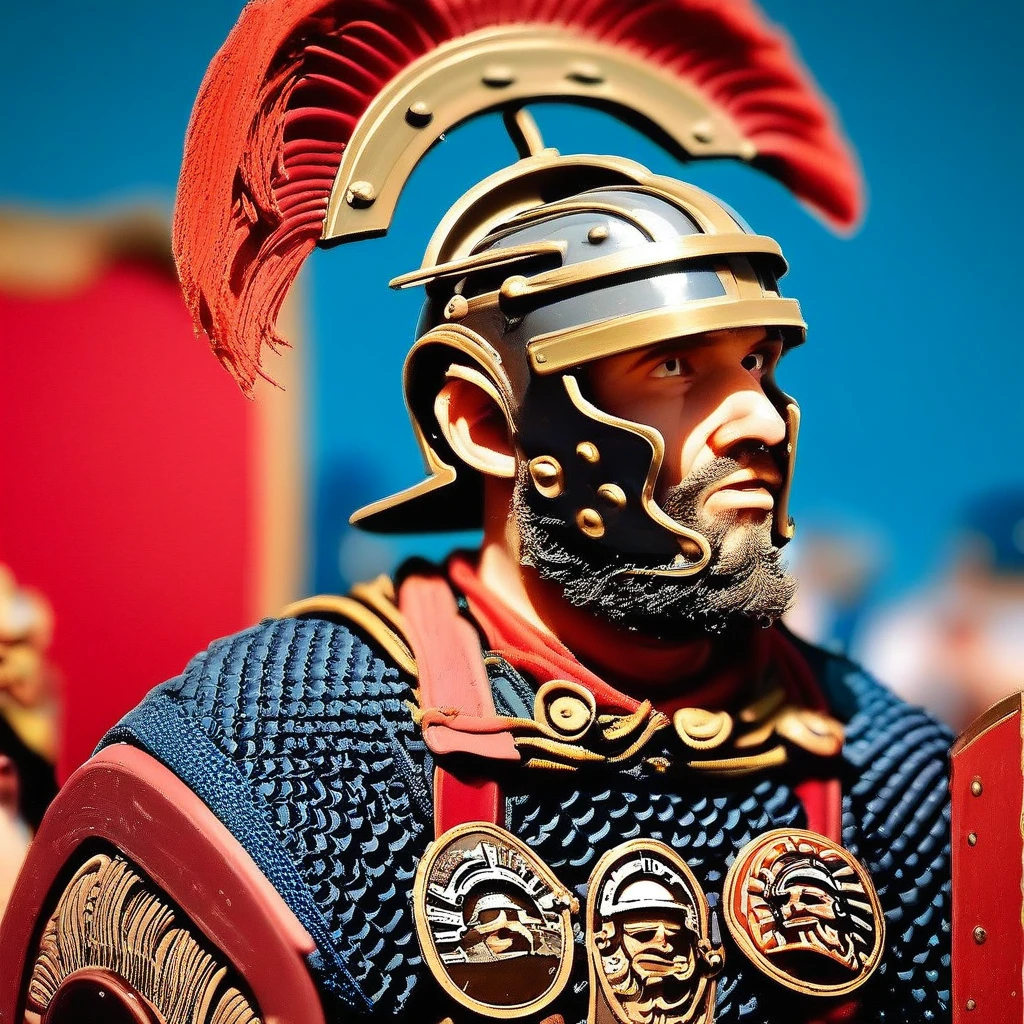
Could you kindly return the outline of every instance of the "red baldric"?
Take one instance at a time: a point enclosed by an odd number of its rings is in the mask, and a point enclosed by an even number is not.
[[[434,755],[466,754],[503,761],[520,760],[511,735],[496,714],[477,632],[460,614],[448,582],[441,576],[411,576],[402,583],[399,593],[399,607],[405,619],[407,636],[417,662],[420,706],[424,713],[422,721],[425,742]],[[435,769],[434,788],[435,833],[438,837],[455,826],[472,821],[484,821],[504,826],[504,803],[497,781],[439,763]]]

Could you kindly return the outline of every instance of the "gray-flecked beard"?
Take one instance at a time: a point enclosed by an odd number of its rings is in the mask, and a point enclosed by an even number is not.
[[[669,491],[659,505],[673,520],[705,536],[712,552],[710,564],[694,576],[672,577],[630,574],[629,569],[671,568],[673,564],[638,560],[583,538],[576,529],[546,511],[547,500],[537,494],[524,474],[517,480],[513,508],[521,538],[520,561],[536,570],[541,579],[557,584],[571,606],[589,611],[611,623],[652,637],[680,639],[690,636],[723,633],[752,622],[767,626],[781,616],[791,603],[797,587],[772,539],[772,515],[756,521],[741,513],[713,516],[704,511],[706,498],[719,482],[746,465],[731,458],[720,458]]]

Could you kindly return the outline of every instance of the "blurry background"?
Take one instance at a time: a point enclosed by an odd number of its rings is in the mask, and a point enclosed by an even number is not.
[[[886,623],[916,607],[935,628],[914,643],[934,655],[949,606],[981,607],[975,584],[997,575],[999,635],[1013,649],[1024,632],[1024,499],[1003,496],[970,514],[977,497],[1024,481],[1018,295],[1022,145],[1018,77],[1024,10],[1015,0],[825,4],[808,0],[763,0],[768,15],[790,33],[861,154],[869,189],[868,219],[852,240],[831,236],[777,184],[739,165],[697,165],[684,170],[657,147],[602,114],[554,106],[534,110],[547,142],[563,151],[618,152],[707,188],[741,211],[757,231],[779,239],[792,267],[783,289],[800,300],[811,328],[809,343],[784,362],[779,382],[802,403],[804,417],[793,509],[802,533],[793,555],[807,583],[793,626],[823,641],[852,648],[896,674],[904,670],[879,655]],[[5,483],[0,514],[0,562],[49,598],[56,618],[51,657],[65,677],[69,723],[84,722],[62,756],[62,775],[80,761],[114,718],[215,634],[237,629],[301,592],[337,590],[415,550],[439,555],[452,541],[362,539],[345,525],[352,509],[422,478],[422,469],[403,406],[399,374],[417,315],[418,295],[388,291],[388,278],[416,266],[438,217],[465,189],[515,156],[496,116],[456,130],[431,152],[410,181],[389,237],[314,254],[303,280],[295,351],[267,365],[272,376],[292,382],[286,399],[264,387],[259,403],[247,403],[185,325],[149,330],[146,309],[114,298],[82,312],[63,304],[62,344],[51,349],[26,296],[13,294],[0,314],[0,454]],[[113,0],[98,6],[55,0],[45,8],[8,4],[0,33],[0,204],[63,216],[105,217],[131,205],[169,215],[188,112],[207,64],[238,16],[239,0],[180,0],[172,6]],[[166,274],[146,295],[174,304]],[[949,581],[973,578],[969,599]]]

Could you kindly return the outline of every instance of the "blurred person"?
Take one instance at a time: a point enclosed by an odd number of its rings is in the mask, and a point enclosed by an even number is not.
[[[970,501],[957,525],[948,558],[931,585],[871,614],[856,642],[856,651],[866,668],[884,678],[905,699],[929,709],[960,730],[998,700],[1024,687],[1024,486],[1016,485],[991,491]]]
[[[791,567],[799,586],[783,621],[799,637],[837,652],[848,652],[863,616],[869,606],[871,589],[878,577],[883,558],[882,548],[877,538],[866,531],[839,527],[810,526],[802,529],[792,544]]]
[[[53,763],[56,754],[57,704],[54,672],[44,656],[52,636],[52,613],[43,595],[18,586],[10,569],[0,564],[0,918],[33,834],[56,790]]]

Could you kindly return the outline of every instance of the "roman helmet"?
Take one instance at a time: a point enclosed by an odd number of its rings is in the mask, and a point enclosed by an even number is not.
[[[585,383],[586,364],[612,354],[717,330],[758,326],[777,332],[787,349],[803,341],[805,326],[798,304],[778,291],[786,265],[777,242],[754,233],[731,209],[705,192],[617,156],[561,155],[545,148],[525,105],[555,99],[600,107],[637,126],[684,160],[729,157],[762,167],[838,227],[851,227],[860,213],[860,176],[830,112],[785,42],[748,0],[708,4],[702,0],[585,0],[499,0],[487,5],[455,0],[252,0],[206,75],[190,124],[175,220],[175,251],[187,300],[198,328],[248,393],[261,370],[260,351],[282,345],[274,321],[288,287],[310,249],[385,233],[408,175],[440,135],[479,113],[501,110],[521,159],[472,189],[444,215],[419,268],[392,281],[397,288],[424,286],[427,300],[405,370],[405,396],[429,475],[423,482],[354,513],[353,523],[382,533],[457,530],[482,525],[482,480],[449,448],[434,415],[434,400],[447,378],[462,377],[478,385],[504,409],[533,486],[556,517],[587,541],[631,556],[658,575],[688,575],[704,569],[712,557],[707,539],[669,517],[655,501],[665,442],[653,427],[612,416],[591,402]],[[793,533],[786,508],[799,416],[797,405],[768,380],[764,389],[788,426],[775,457],[786,472],[773,523],[779,544]]]

